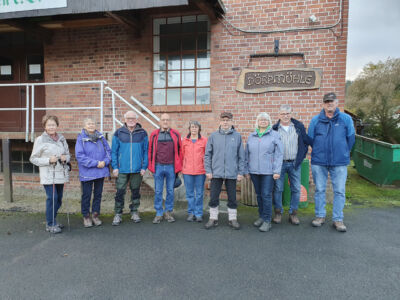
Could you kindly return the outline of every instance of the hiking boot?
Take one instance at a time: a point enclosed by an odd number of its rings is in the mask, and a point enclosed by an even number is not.
[[[273,219],[272,220],[274,223],[279,224],[281,223],[282,217],[281,210],[275,210],[275,215]]]
[[[218,225],[218,220],[212,219],[208,219],[210,220],[206,223],[204,227],[206,228],[204,229],[210,229],[214,227],[217,227]]]
[[[188,214],[188,216],[186,220],[186,221],[191,222],[195,221],[196,219],[194,215],[192,214]]]
[[[300,222],[297,216],[297,211],[293,211],[290,215],[289,213],[289,223],[293,224],[294,225],[299,225],[300,223]]]
[[[140,223],[141,221],[141,220],[140,216],[138,212],[132,212],[131,216],[131,220],[135,223]]]
[[[165,217],[165,220],[169,223],[175,222],[175,218],[173,217],[172,212],[168,211],[166,211],[165,214],[164,219]]]
[[[315,227],[321,227],[325,222],[325,218],[318,217],[316,218],[312,221],[312,226]]]
[[[258,218],[253,224],[255,227],[259,227],[263,224],[264,220],[262,218]]]
[[[46,225],[46,231],[54,234],[61,233],[62,231],[62,229],[56,225],[54,226],[50,226]]]
[[[92,217],[92,221],[95,226],[99,226],[102,225],[102,221],[98,218],[98,213],[93,213]]]
[[[163,218],[163,216],[155,216],[155,217],[152,222],[154,224],[160,224]]]
[[[335,229],[339,232],[346,232],[347,230],[347,229],[343,222],[341,221],[334,221],[333,224],[332,224]]]
[[[93,227],[93,224],[91,219],[88,215],[87,217],[84,217],[83,220],[83,224],[85,228]]]
[[[230,220],[228,224],[229,224],[229,226],[236,230],[239,230],[240,229],[240,225],[236,219],[232,219],[234,220]]]
[[[117,226],[121,224],[120,223],[122,222],[122,214],[115,214],[112,224],[113,226]]]
[[[195,219],[195,221],[201,223],[203,220],[202,216],[196,216]]]
[[[272,227],[270,222],[263,222],[261,226],[259,227],[259,231],[262,232],[268,232],[271,228]]]

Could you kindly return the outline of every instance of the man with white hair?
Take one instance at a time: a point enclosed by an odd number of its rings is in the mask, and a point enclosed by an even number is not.
[[[122,221],[122,214],[124,206],[124,199],[128,183],[131,190],[131,202],[130,206],[131,218],[134,223],[139,223],[141,220],[138,210],[140,203],[140,187],[143,177],[148,166],[148,158],[147,154],[148,148],[148,137],[147,133],[138,122],[138,115],[133,111],[129,111],[124,114],[125,124],[114,133],[112,141],[112,161],[113,175],[117,177],[116,185],[117,191],[115,197],[115,214],[112,225],[119,225]]]
[[[297,216],[297,212],[300,198],[301,186],[301,165],[308,151],[308,147],[311,143],[311,139],[307,135],[305,128],[302,122],[292,118],[292,110],[290,105],[282,105],[280,108],[280,118],[277,123],[273,126],[273,130],[275,130],[280,134],[284,149],[283,162],[279,179],[275,181],[273,202],[274,203],[275,215],[273,222],[280,225],[283,211],[282,200],[282,194],[284,187],[285,174],[288,174],[291,192],[291,197],[289,213],[289,222],[294,225],[299,225],[300,222]]]

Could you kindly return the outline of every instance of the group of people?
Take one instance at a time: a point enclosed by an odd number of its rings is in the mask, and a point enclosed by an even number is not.
[[[248,137],[245,147],[239,132],[234,129],[232,112],[224,112],[220,115],[219,128],[207,138],[201,135],[201,124],[197,121],[189,121],[188,134],[183,139],[178,131],[172,128],[170,116],[165,113],[160,116],[160,128],[151,133],[150,138],[139,123],[137,114],[131,110],[124,114],[125,124],[113,134],[111,149],[102,134],[96,130],[94,119],[85,119],[83,128],[76,141],[75,152],[82,189],[81,207],[84,227],[98,226],[102,224],[99,217],[104,178],[110,177],[109,164],[112,168],[112,175],[116,177],[115,212],[112,225],[116,226],[121,223],[125,196],[128,185],[131,191],[130,213],[133,223],[142,222],[138,209],[140,205],[140,187],[147,168],[153,176],[155,189],[154,206],[156,213],[152,223],[157,224],[163,221],[174,222],[174,188],[182,172],[188,201],[187,222],[202,222],[204,187],[206,178],[210,180],[209,218],[205,225],[206,230],[218,226],[220,192],[224,183],[227,191],[229,227],[241,229],[237,217],[236,183],[245,177],[251,179],[257,195],[258,217],[254,224],[261,232],[269,232],[272,223],[281,224],[283,211],[282,198],[285,174],[289,175],[291,195],[288,221],[295,226],[301,224],[297,214],[301,188],[301,164],[308,152],[308,147],[312,146],[311,167],[315,188],[315,217],[311,226],[321,227],[326,219],[325,198],[328,173],[330,176],[334,193],[332,221],[337,231],[346,232],[346,227],[343,222],[343,210],[345,202],[345,185],[347,177],[347,166],[350,161],[350,152],[355,140],[355,132],[351,117],[339,110],[337,97],[333,92],[323,96],[323,107],[320,113],[312,119],[307,133],[303,124],[292,117],[292,108],[288,105],[281,105],[279,121],[274,125],[268,113],[262,112],[256,117],[255,130]],[[65,165],[71,160],[66,140],[57,130],[59,123],[57,116],[44,116],[43,121],[44,132],[35,141],[30,161],[40,168],[40,181],[46,192],[46,230],[52,233],[61,233],[63,225],[56,220],[58,210],[61,206],[64,183],[68,181],[68,169]],[[164,183],[166,187],[165,203],[163,207]],[[89,204],[93,193],[92,209]]]

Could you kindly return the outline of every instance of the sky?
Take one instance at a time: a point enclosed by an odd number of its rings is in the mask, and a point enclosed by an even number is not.
[[[385,61],[388,57],[395,58],[400,58],[400,0],[350,0],[348,43],[346,80],[354,80],[362,70],[364,65],[370,62],[375,63],[381,61]]]

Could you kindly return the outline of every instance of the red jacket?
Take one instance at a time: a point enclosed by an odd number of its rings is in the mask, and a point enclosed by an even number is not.
[[[170,129],[170,134],[173,140],[174,146],[174,163],[175,173],[179,173],[182,169],[182,148],[181,137],[178,131],[174,130],[175,129]],[[149,142],[148,155],[148,163],[149,161],[148,169],[153,173],[155,173],[155,163],[158,140],[160,129],[152,131]]]
[[[207,141],[207,138],[201,136],[194,144],[190,138],[184,138],[182,142],[182,148],[183,164],[182,173],[189,175],[196,175],[205,174],[204,162],[204,158]]]

